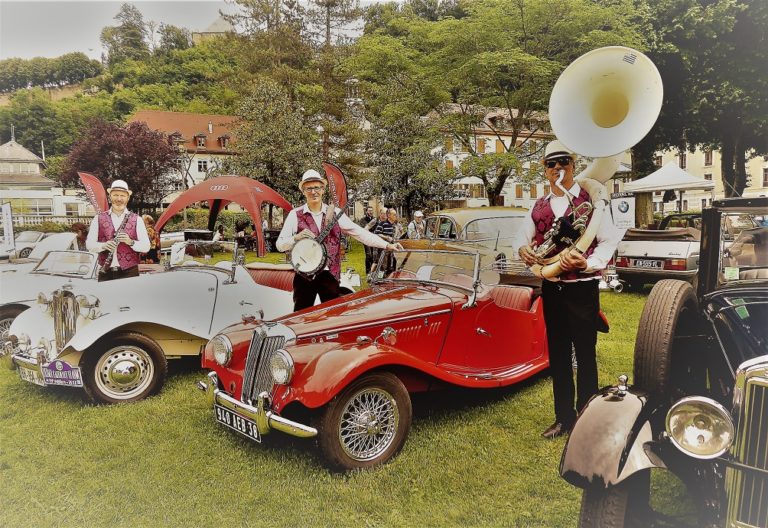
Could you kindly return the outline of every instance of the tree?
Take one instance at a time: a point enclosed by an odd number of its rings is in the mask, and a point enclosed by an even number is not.
[[[451,182],[455,176],[454,171],[445,169],[437,150],[442,138],[424,125],[417,116],[404,116],[398,119],[376,125],[373,129],[368,142],[368,149],[373,170],[360,192],[382,197],[386,203],[396,203],[402,205],[405,213],[409,218],[415,209],[434,209],[440,201],[448,200],[453,193]]]
[[[149,47],[147,42],[148,30],[141,13],[135,6],[126,3],[122,5],[119,12],[114,18],[120,23],[116,26],[108,26],[102,29],[100,40],[107,51],[107,59],[110,66],[126,59],[142,60],[149,57]]]
[[[176,159],[179,153],[163,133],[150,130],[144,122],[131,122],[124,126],[96,119],[73,147],[67,157],[61,180],[62,184],[75,187],[79,185],[78,170],[94,174],[106,185],[117,179],[124,179],[133,191],[132,206],[141,211],[157,207],[165,195],[170,191],[175,178]]]
[[[262,79],[251,87],[250,95],[244,98],[238,110],[239,121],[233,132],[237,141],[238,156],[232,157],[226,170],[262,181],[279,192],[289,200],[301,200],[297,185],[298,180],[303,171],[313,167],[319,168],[318,139],[311,125],[307,123],[301,110],[297,104],[291,101],[285,90],[276,81],[269,79]]]
[[[184,50],[190,48],[192,45],[191,32],[187,29],[161,23],[158,30],[160,41],[158,46],[154,52],[166,54],[174,50]]]

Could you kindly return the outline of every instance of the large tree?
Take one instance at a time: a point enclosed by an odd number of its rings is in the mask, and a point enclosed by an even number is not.
[[[314,129],[306,120],[301,108],[291,99],[283,87],[273,80],[264,78],[250,87],[250,94],[243,99],[238,110],[239,121],[234,130],[238,155],[231,158],[225,170],[257,179],[272,187],[290,200],[299,201],[301,197],[297,185],[302,172],[312,167],[320,168],[319,139]]]
[[[131,207],[140,210],[155,209],[160,203],[162,199],[172,188],[174,178],[178,179],[176,168],[178,151],[163,133],[151,130],[142,122],[132,122],[123,126],[97,119],[74,146],[67,157],[61,180],[63,185],[75,187],[79,185],[78,171],[89,172],[98,177],[106,186],[116,179],[125,180],[133,192]]]
[[[122,4],[119,12],[114,18],[120,23],[116,26],[108,26],[102,29],[100,38],[103,45],[106,49],[107,62],[112,65],[127,59],[141,60],[149,57],[148,30],[141,13],[133,4]]]

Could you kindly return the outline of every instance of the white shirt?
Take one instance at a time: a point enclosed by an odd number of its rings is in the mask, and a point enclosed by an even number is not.
[[[322,209],[318,214],[310,211],[305,203],[303,206],[291,210],[286,219],[276,243],[277,250],[283,252],[290,251],[293,247],[295,243],[293,236],[297,234],[298,224],[297,211],[303,213],[310,212],[315,223],[318,228],[318,231],[322,231],[322,222],[323,214],[327,209],[327,204],[323,204]],[[380,248],[386,248],[388,244],[385,240],[356,224],[344,213],[338,220],[338,225],[343,233],[351,236],[365,245]],[[336,215],[339,212],[339,208],[334,208]]]
[[[145,253],[149,251],[151,244],[147,234],[146,227],[141,217],[137,217],[136,225],[137,239],[131,248],[138,253]],[[99,227],[98,226],[98,215],[92,219],[86,241],[86,247],[89,251],[98,253],[104,250],[103,247],[105,243],[98,242]],[[122,223],[124,217],[129,212],[127,208],[119,216],[113,212],[110,207],[110,218],[116,231]],[[118,267],[117,253],[115,250],[110,267]]]
[[[587,259],[587,271],[598,271],[606,268],[615,251],[618,244],[623,236],[623,230],[619,229],[614,225],[610,210],[603,215],[596,237],[597,244],[593,252]],[[533,207],[528,213],[522,229],[517,232],[513,244],[516,254],[519,249],[532,241],[536,232],[536,228],[532,218]],[[551,192],[544,198],[549,201],[556,220],[564,215],[570,205],[567,196],[556,196]],[[582,188],[576,181],[568,191],[574,197],[578,197]]]
[[[425,223],[423,220],[418,226],[415,220],[409,223],[407,227],[407,234],[409,239],[421,239],[424,235]],[[421,228],[421,233],[417,232],[419,227]]]

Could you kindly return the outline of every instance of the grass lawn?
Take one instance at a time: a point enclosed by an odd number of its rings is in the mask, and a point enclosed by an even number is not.
[[[96,406],[86,403],[79,390],[40,388],[19,380],[15,371],[0,370],[0,486],[3,506],[0,522],[3,527],[86,526],[245,526],[506,526],[563,527],[575,525],[581,493],[557,476],[564,439],[547,441],[538,436],[553,420],[550,378],[543,375],[508,389],[484,391],[461,390],[414,396],[414,422],[403,451],[392,463],[371,471],[341,475],[329,473],[316,458],[312,442],[274,434],[259,446],[214,423],[212,413],[193,384],[204,376],[196,361],[172,362],[167,383],[160,395],[135,404]],[[631,372],[634,337],[645,295],[632,293],[602,293],[603,308],[612,324],[610,334],[600,334],[598,348],[601,385],[614,382],[618,374]],[[353,245],[348,264],[362,270],[362,248]],[[281,255],[270,255],[271,262],[283,259]]]

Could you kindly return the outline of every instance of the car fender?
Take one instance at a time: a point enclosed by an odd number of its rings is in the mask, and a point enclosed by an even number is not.
[[[664,463],[650,450],[655,436],[652,417],[654,412],[645,393],[629,389],[621,396],[615,387],[602,389],[582,411],[568,439],[561,459],[560,474],[567,481],[577,487],[599,486],[604,487],[617,484],[638,471],[650,468],[665,468]]]
[[[280,408],[292,401],[298,401],[310,408],[317,408],[327,403],[355,379],[369,371],[384,367],[398,366],[412,368],[438,378],[439,371],[434,364],[421,361],[393,347],[379,343],[362,346],[352,343],[334,348],[312,359],[291,383],[291,390],[283,393],[283,401],[276,402]]]

